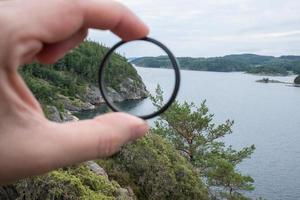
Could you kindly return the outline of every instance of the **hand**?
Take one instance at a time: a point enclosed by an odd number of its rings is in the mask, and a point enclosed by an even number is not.
[[[144,136],[148,129],[146,122],[138,118],[122,113],[107,114],[94,119],[61,124],[48,121],[44,116],[40,105],[29,90],[17,71],[20,65],[37,60],[43,63],[53,63],[86,38],[88,28],[109,29],[124,40],[130,40],[145,37],[148,33],[148,28],[129,10],[120,4],[110,0],[53,0],[49,1],[33,0],[0,1],[0,120],[0,185],[6,184],[25,177],[41,174],[57,168],[88,160],[109,156],[118,150],[123,144]]]

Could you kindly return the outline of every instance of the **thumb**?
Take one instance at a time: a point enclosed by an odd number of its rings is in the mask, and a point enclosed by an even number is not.
[[[133,140],[140,138],[145,135],[149,128],[146,122],[139,118],[123,113],[112,113],[103,115],[92,120],[85,120],[77,122],[72,122],[63,124],[53,123],[51,121],[49,129],[52,133],[48,135],[48,147],[51,147],[47,150],[47,162],[49,162],[46,166],[46,171],[60,167],[65,166],[84,161],[104,157],[109,156],[118,151],[121,146]]]

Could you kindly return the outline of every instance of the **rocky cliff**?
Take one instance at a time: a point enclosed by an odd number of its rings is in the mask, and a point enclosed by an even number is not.
[[[119,83],[117,87],[119,89],[115,89],[111,87],[106,87],[106,92],[113,102],[120,102],[126,100],[135,100],[140,99],[147,98],[149,94],[146,87],[142,81],[137,82],[131,78],[127,77],[123,81]],[[103,97],[101,96],[99,88],[94,86],[90,86],[86,88],[86,92],[83,96],[83,100],[87,103],[88,103],[92,105],[98,105],[104,103],[105,103]]]
[[[61,112],[70,111],[71,113],[76,112],[93,109],[98,105],[105,101],[101,96],[98,86],[98,75],[99,63],[108,49],[94,42],[86,41],[56,63],[51,65],[44,66],[38,63],[23,66],[20,72],[26,82],[36,97],[46,109],[47,105],[56,107]],[[142,79],[135,68],[125,58],[118,54],[113,54],[107,68],[104,73],[104,79],[106,87],[106,91],[111,98],[111,100],[116,102],[133,99],[141,99],[147,97],[148,93]],[[48,112],[53,112],[53,109]]]

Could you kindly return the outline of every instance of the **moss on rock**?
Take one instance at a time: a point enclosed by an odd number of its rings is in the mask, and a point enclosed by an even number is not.
[[[17,200],[38,200],[40,199],[47,200],[112,200],[116,199],[117,192],[120,187],[115,181],[111,182],[105,177],[97,175],[90,171],[87,167],[83,165],[79,165],[79,166],[62,169],[55,171],[45,175],[20,181],[14,185],[15,190],[17,194]]]

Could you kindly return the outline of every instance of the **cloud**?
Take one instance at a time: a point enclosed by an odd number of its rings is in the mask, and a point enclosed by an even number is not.
[[[300,7],[300,1],[294,0],[232,0],[163,0],[119,0],[131,9],[147,23],[151,30],[151,36],[160,40],[169,46],[176,55],[181,56],[218,56],[233,53],[245,53],[241,50],[253,49],[252,53],[268,53],[273,55],[290,54],[300,54],[300,17],[299,13]],[[109,46],[119,40],[111,34],[91,31],[90,38],[103,42]],[[128,54],[141,54],[142,51],[133,50]]]
[[[262,32],[246,34],[241,34],[220,36],[212,37],[213,40],[220,41],[243,41],[247,40],[256,41],[261,41],[285,39],[299,40],[300,42],[300,30],[293,30],[291,31],[280,32],[276,32],[262,33]]]

